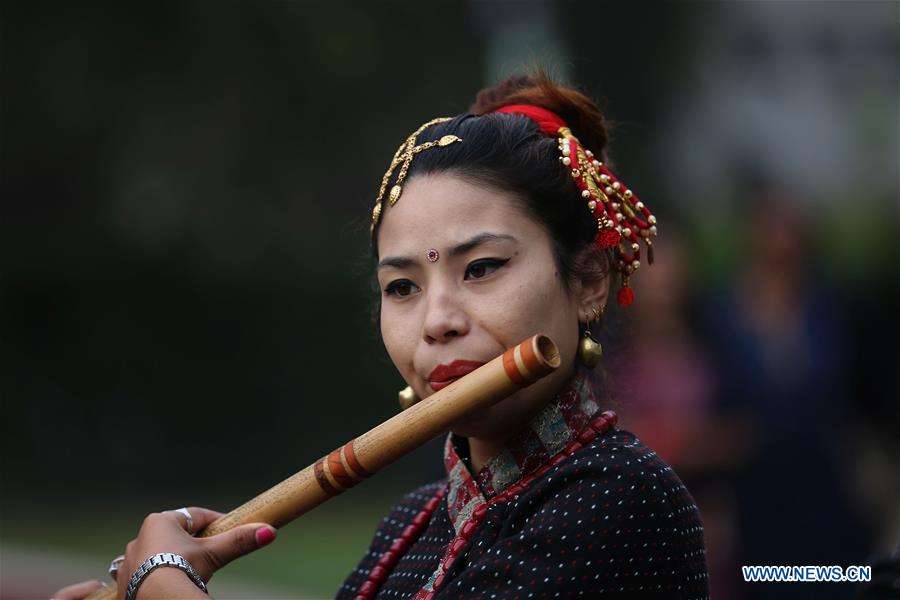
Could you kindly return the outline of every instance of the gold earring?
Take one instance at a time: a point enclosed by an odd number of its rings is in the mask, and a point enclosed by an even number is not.
[[[417,403],[420,399],[414,390],[409,385],[399,392],[398,398],[401,410],[405,410]]]
[[[598,320],[603,313],[603,308],[592,308],[593,315],[593,319],[586,318],[584,335],[581,339],[578,351],[578,355],[580,360],[587,368],[592,369],[598,364],[602,356],[602,345],[594,339],[591,332],[590,327],[591,320]]]

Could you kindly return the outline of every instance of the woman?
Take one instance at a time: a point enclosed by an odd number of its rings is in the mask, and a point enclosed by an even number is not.
[[[400,396],[408,401],[426,397],[538,331],[547,334],[560,348],[562,364],[556,372],[453,428],[445,447],[447,478],[409,493],[380,525],[368,552],[337,593],[338,597],[621,597],[704,598],[708,595],[706,561],[699,515],[690,495],[670,468],[630,433],[615,429],[615,414],[601,411],[605,400],[590,370],[599,358],[599,345],[591,339],[589,324],[604,312],[613,276],[619,278],[618,304],[626,307],[634,298],[627,281],[640,265],[640,242],[651,252],[656,220],[645,206],[602,165],[607,138],[603,116],[586,96],[540,78],[512,78],[479,94],[469,114],[426,122],[400,146],[383,180],[371,220],[372,246],[381,293],[380,326],[387,352],[409,386]],[[201,584],[227,562],[273,540],[274,529],[265,524],[246,525],[219,536],[199,540],[188,535],[220,516],[211,510],[193,508],[150,515],[118,564],[119,597],[125,597],[130,577],[147,558],[161,553],[177,553],[184,561],[137,575],[139,600],[157,597],[205,598]],[[57,598],[78,598],[100,584],[91,582],[59,591]]]

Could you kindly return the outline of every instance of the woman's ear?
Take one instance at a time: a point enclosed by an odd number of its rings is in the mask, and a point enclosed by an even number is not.
[[[602,309],[606,307],[610,289],[610,268],[608,254],[604,251],[592,245],[579,254],[577,263],[580,274],[575,290],[579,308],[579,315],[591,315],[594,309]]]

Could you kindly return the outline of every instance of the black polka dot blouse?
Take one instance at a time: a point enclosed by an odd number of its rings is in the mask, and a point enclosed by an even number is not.
[[[337,593],[340,599],[441,598],[648,598],[698,600],[708,598],[708,575],[701,519],[693,499],[673,470],[631,433],[615,428],[615,414],[601,411],[589,377],[579,374],[534,420],[476,475],[468,467],[466,438],[448,437],[445,449],[446,479],[422,487],[405,496],[380,523],[368,551]]]

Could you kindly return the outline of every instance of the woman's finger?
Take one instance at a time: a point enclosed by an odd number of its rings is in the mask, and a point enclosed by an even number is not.
[[[81,600],[104,586],[104,584],[97,580],[90,580],[71,585],[63,588],[54,593],[51,600]]]
[[[192,506],[185,509],[191,516],[191,522],[188,523],[185,515],[177,510],[165,511],[167,513],[173,513],[175,517],[184,529],[194,533],[201,531],[210,524],[224,515],[224,513],[200,507]],[[189,530],[188,524],[192,526]]]
[[[245,555],[272,542],[276,536],[276,529],[269,525],[260,523],[242,525],[220,534],[205,539],[204,543],[209,553],[213,555],[212,560],[216,563],[218,568],[241,556]]]

